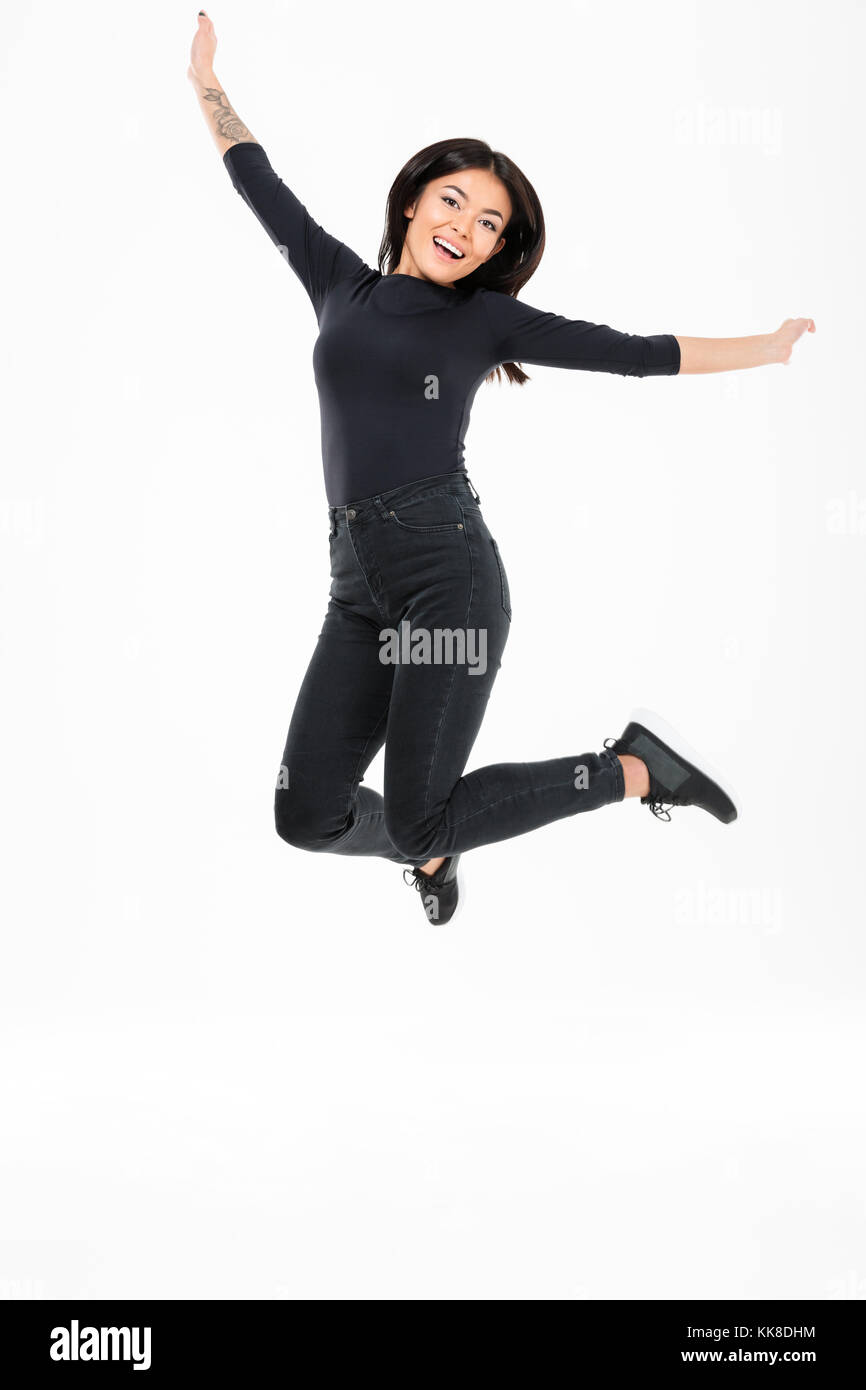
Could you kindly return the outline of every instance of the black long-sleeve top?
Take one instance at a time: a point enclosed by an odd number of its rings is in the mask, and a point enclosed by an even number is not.
[[[312,357],[320,402],[322,455],[328,503],[339,506],[433,475],[464,468],[464,442],[473,401],[480,384],[496,365],[511,362],[639,376],[675,375],[680,369],[680,346],[674,334],[641,336],[539,310],[506,294],[482,288],[460,289],[404,274],[383,275],[317,223],[273,169],[262,145],[243,141],[225,151],[224,162],[232,182],[304,285],[320,325]]]

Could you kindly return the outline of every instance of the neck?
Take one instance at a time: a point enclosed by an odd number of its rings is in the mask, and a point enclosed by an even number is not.
[[[405,250],[396,269],[389,274],[394,275],[401,275],[412,278],[416,278],[449,289],[455,289],[454,285],[448,285],[422,273],[412,258],[406,254]]]

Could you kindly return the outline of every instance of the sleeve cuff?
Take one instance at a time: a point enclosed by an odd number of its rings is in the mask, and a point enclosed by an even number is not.
[[[229,146],[222,156],[224,164],[228,162],[230,156],[236,157],[239,151],[245,148],[251,148],[263,152],[263,148],[258,142],[246,141],[240,141],[235,144]]]
[[[681,352],[677,337],[672,334],[660,334],[647,336],[648,348],[644,372],[645,376],[674,375],[679,373],[681,362]]]

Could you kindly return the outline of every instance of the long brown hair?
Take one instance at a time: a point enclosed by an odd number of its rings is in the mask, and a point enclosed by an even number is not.
[[[504,232],[506,245],[488,261],[456,284],[458,292],[480,287],[515,296],[538,268],[545,246],[545,225],[540,201],[531,183],[509,157],[477,139],[451,139],[433,143],[411,157],[397,175],[388,194],[385,229],[378,256],[378,267],[381,274],[390,274],[400,262],[409,219],[403,213],[404,206],[415,202],[429,183],[447,174],[470,169],[482,169],[495,175],[507,187],[513,210]],[[511,383],[521,384],[530,379],[515,362],[501,364]],[[501,369],[497,365],[485,380],[501,379]]]

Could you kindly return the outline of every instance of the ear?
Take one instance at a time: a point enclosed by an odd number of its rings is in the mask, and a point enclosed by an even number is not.
[[[496,254],[506,245],[506,239],[503,235],[499,240],[494,249],[489,255],[488,260]]]
[[[404,208],[403,213],[404,216],[411,220],[414,216],[416,203],[414,202],[409,204]]]

